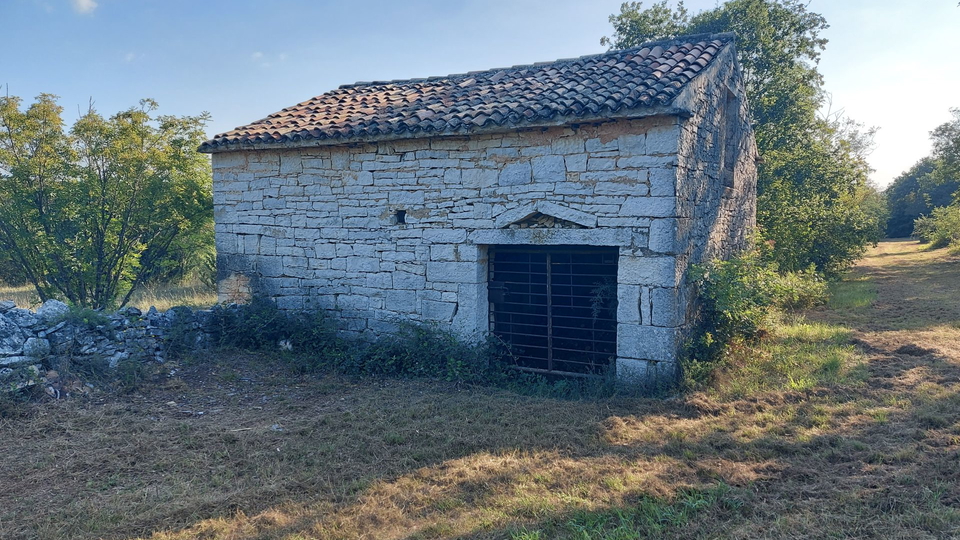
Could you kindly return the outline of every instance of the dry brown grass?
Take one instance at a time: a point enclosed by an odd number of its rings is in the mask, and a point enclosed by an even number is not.
[[[144,311],[148,310],[151,306],[155,306],[158,310],[163,311],[175,306],[187,306],[197,308],[207,308],[217,304],[217,295],[213,286],[200,283],[186,283],[182,284],[170,283],[172,284],[148,285],[144,286],[133,294],[128,305],[137,307]],[[0,300],[13,300],[20,308],[34,308],[40,305],[39,297],[32,285],[18,286],[8,286],[0,282]]]
[[[793,390],[768,383],[743,396],[717,390],[663,400],[632,398],[568,401],[522,396],[505,391],[425,381],[363,380],[297,375],[282,360],[227,353],[172,366],[140,392],[122,397],[96,393],[86,398],[26,406],[24,415],[0,420],[0,538],[302,539],[307,538],[635,538],[639,535],[681,538],[809,538],[832,537],[944,538],[960,536],[960,329],[955,326],[960,298],[960,266],[944,252],[922,253],[911,243],[884,243],[859,266],[853,282],[864,277],[873,287],[866,302],[853,301],[812,314],[823,325],[846,324],[860,348],[864,377]],[[728,378],[743,377],[731,368]]]

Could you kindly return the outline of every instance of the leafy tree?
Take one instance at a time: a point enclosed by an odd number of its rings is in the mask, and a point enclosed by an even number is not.
[[[887,223],[887,237],[906,237],[912,235],[914,222],[918,218],[928,214],[935,208],[949,205],[953,199],[953,194],[960,188],[960,184],[955,180],[947,178],[938,169],[937,161],[930,156],[922,159],[908,170],[897,177],[885,191],[890,217]]]
[[[960,176],[960,108],[953,108],[951,112],[953,119],[937,127],[931,134],[934,150],[934,158],[938,160],[943,175],[948,176],[956,181]]]
[[[106,119],[91,108],[67,131],[54,95],[43,94],[24,110],[18,97],[0,97],[0,163],[6,164],[11,174],[0,178],[0,246],[34,287],[42,300],[59,296],[76,305],[97,308],[125,304],[137,287],[167,270],[175,256],[174,247],[209,228],[212,222],[212,191],[209,161],[194,151],[204,138],[206,115],[178,117],[152,114],[158,106],[151,99]]]
[[[737,37],[737,53],[754,119],[758,149],[762,158],[758,181],[758,223],[764,238],[773,242],[772,255],[782,271],[800,271],[812,264],[823,273],[835,275],[861,255],[867,243],[878,239],[883,211],[876,203],[879,194],[867,183],[868,167],[865,158],[870,148],[873,132],[837,115],[817,115],[828,99],[822,88],[822,77],[816,67],[827,41],[819,34],[829,26],[821,15],[808,11],[805,3],[794,0],[731,0],[715,8],[691,15],[680,1],[674,9],[664,0],[644,9],[642,2],[622,3],[620,13],[609,17],[615,31],[612,38],[602,38],[601,43],[617,48],[636,46],[648,41],[686,34],[733,32]]]
[[[957,202],[960,195],[960,109],[951,109],[953,119],[939,126],[931,132],[933,147],[933,154],[926,157],[898,177],[886,190],[890,219],[887,224],[887,235],[893,237],[904,237],[914,233],[914,221],[921,217],[931,215],[934,210]]]

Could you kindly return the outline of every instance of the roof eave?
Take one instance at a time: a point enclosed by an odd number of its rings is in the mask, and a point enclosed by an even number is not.
[[[211,144],[212,141],[205,142],[198,148],[198,152],[211,154],[242,151],[256,151],[367,144],[387,141],[447,137],[468,137],[480,134],[504,133],[530,129],[554,127],[619,120],[646,118],[656,116],[671,116],[690,117],[689,101],[674,99],[670,104],[658,106],[636,108],[598,114],[529,122],[522,124],[500,125],[495,124],[464,130],[433,132],[420,131],[345,138],[306,138],[294,141],[264,142],[251,142],[241,141],[220,145]]]

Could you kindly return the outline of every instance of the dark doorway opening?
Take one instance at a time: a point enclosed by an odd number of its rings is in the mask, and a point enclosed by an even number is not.
[[[602,376],[611,367],[616,356],[617,282],[618,248],[582,246],[490,246],[490,330],[509,345],[520,369],[537,372],[563,375]]]

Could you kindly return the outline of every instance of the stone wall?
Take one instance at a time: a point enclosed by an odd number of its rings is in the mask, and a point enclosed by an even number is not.
[[[645,303],[644,296],[649,295],[654,328],[660,344],[667,350],[676,350],[694,320],[696,307],[692,286],[687,278],[689,266],[715,259],[726,259],[746,247],[756,226],[757,149],[749,120],[750,114],[734,52],[727,49],[710,69],[688,85],[686,98],[691,104],[692,115],[681,120],[677,144],[676,181],[676,212],[674,217],[653,221],[650,233],[650,252],[671,256],[662,260],[662,264],[675,272],[676,281],[657,287],[640,287],[641,304]],[[651,332],[642,325],[621,319],[619,341],[643,341]],[[619,363],[621,371],[632,370],[636,377],[644,378],[652,364],[643,360],[635,362],[621,357]],[[631,298],[638,294],[627,287]],[[673,366],[659,366],[669,371]]]
[[[704,109],[693,118],[671,115],[457,137],[437,137],[364,144],[224,152],[213,154],[215,212],[220,301],[242,301],[252,293],[273,298],[282,309],[333,309],[344,333],[371,337],[395,330],[398,319],[448,324],[463,336],[473,338],[488,331],[487,247],[495,244],[618,246],[618,365],[624,376],[648,377],[650,368],[666,362],[666,372],[674,372],[678,339],[686,325],[687,291],[684,281],[688,264],[711,254],[724,255],[742,243],[753,216],[749,171],[737,168],[740,188],[727,189],[715,183],[716,167],[695,160],[716,160],[712,146],[725,135],[724,114],[715,96],[722,85],[732,84],[730,64],[717,80],[697,85],[691,99]],[[743,119],[740,134],[750,133]],[[743,164],[753,159],[744,152]]]
[[[347,332],[378,334],[392,329],[397,318],[448,323],[467,335],[487,328],[485,246],[493,244],[579,244],[620,246],[629,257],[652,253],[647,244],[649,230],[667,231],[676,209],[675,194],[678,127],[677,117],[663,117],[458,138],[415,139],[376,144],[214,154],[216,225],[222,300],[234,300],[238,281],[249,285],[248,290],[271,297],[284,309],[335,308]],[[567,222],[551,228],[529,227],[525,219],[537,220],[540,213]],[[402,209],[404,223],[398,223],[397,211]]]
[[[135,308],[126,308],[111,314],[88,312],[74,315],[63,302],[52,300],[46,302],[35,311],[19,308],[11,301],[0,302],[0,390],[16,390],[35,383],[45,372],[67,368],[71,364],[76,366],[93,365],[98,369],[115,368],[121,361],[163,362],[170,347],[176,345],[194,349],[205,347],[210,341],[210,311],[175,308],[163,313],[151,308],[146,314]]]

